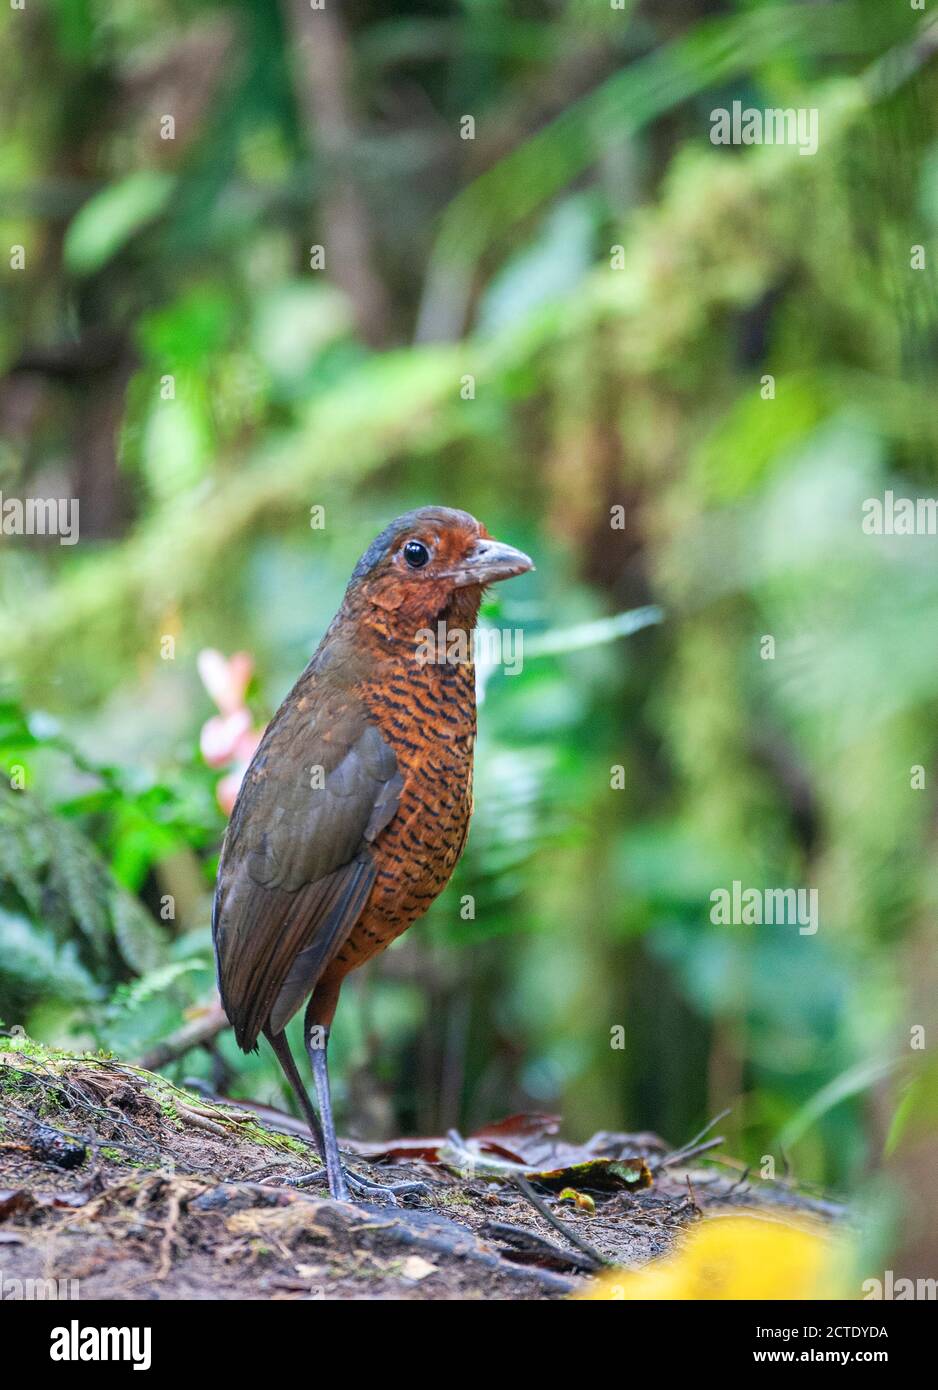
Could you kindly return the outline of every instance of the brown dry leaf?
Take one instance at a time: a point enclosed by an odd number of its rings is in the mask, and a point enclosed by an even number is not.
[[[446,1142],[443,1137],[418,1137],[411,1139],[398,1139],[381,1142],[359,1141],[343,1138],[342,1147],[369,1161],[400,1160],[404,1161],[422,1159],[431,1162],[438,1162],[439,1150]]]
[[[0,1190],[0,1220],[4,1220],[10,1216],[30,1211],[37,1205],[36,1198],[29,1192],[24,1189],[17,1189],[13,1190]]]
[[[554,1114],[534,1112],[515,1114],[477,1129],[465,1139],[467,1151],[477,1155],[491,1156],[522,1167],[527,1171],[549,1170],[553,1171],[599,1159],[641,1164],[649,1154],[665,1151],[667,1146],[655,1135],[643,1134],[633,1136],[600,1131],[584,1144],[569,1143],[558,1137],[561,1118]],[[370,1161],[423,1160],[439,1164],[454,1147],[449,1137],[432,1137],[398,1138],[380,1142],[343,1141],[353,1152]]]
[[[68,1193],[37,1193],[22,1189],[0,1190],[0,1222],[14,1215],[30,1212],[37,1208],[79,1208],[85,1205],[89,1199],[87,1193],[80,1191]]]

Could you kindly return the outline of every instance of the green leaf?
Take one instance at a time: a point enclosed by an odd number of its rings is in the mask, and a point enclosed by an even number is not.
[[[137,974],[142,975],[157,968],[165,961],[167,954],[167,943],[154,920],[142,905],[127,892],[119,890],[111,895],[110,905],[114,932],[122,958]]]
[[[206,969],[206,962],[199,958],[190,958],[182,961],[166,962],[135,981],[118,987],[111,1001],[111,1008],[117,1013],[132,1013],[156,997],[164,995],[177,981],[187,975]]]
[[[3,975],[45,1001],[53,998],[77,1002],[86,1002],[100,997],[100,988],[78,959],[72,942],[59,949],[50,931],[42,926],[32,923],[23,917],[0,908],[0,955],[3,961]]]
[[[153,170],[141,170],[105,188],[86,202],[74,217],[67,230],[64,243],[64,261],[67,269],[77,276],[93,274],[109,262],[139,230],[161,213],[167,205],[175,184],[173,176]]]
[[[664,617],[663,610],[654,604],[623,612],[608,617],[585,622],[562,629],[552,629],[531,638],[525,643],[524,653],[526,657],[538,657],[570,653],[613,641],[621,637],[630,636],[648,626],[661,623]]]
[[[57,841],[51,863],[50,881],[61,892],[71,911],[77,925],[91,942],[98,956],[102,958],[106,955],[109,930],[104,887],[106,871],[102,863],[77,829],[62,820],[55,823]]]
[[[892,1156],[905,1140],[916,1140],[938,1128],[938,1063],[932,1062],[918,1075],[909,1081],[903,1090],[890,1124],[884,1147],[885,1156]]]
[[[867,1090],[890,1074],[898,1064],[897,1058],[865,1060],[848,1069],[821,1088],[789,1119],[779,1134],[777,1142],[780,1149],[785,1150],[795,1143],[823,1116],[841,1102]]]

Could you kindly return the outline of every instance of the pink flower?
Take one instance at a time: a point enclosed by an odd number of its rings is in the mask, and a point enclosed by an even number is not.
[[[214,716],[203,725],[200,737],[200,749],[205,760],[211,767],[221,767],[237,758],[244,758],[240,746],[246,737],[251,738],[251,716],[249,710],[242,708],[226,716]]]
[[[248,685],[254,669],[253,658],[247,652],[239,652],[226,659],[222,653],[214,649],[203,649],[197,656],[197,667],[206,690],[223,715],[231,714],[243,708]]]
[[[253,659],[248,653],[238,652],[229,659],[215,649],[205,649],[198,654],[197,665],[203,684],[220,711],[203,725],[200,736],[200,749],[207,764],[212,767],[222,767],[235,763],[216,788],[216,795],[221,808],[230,815],[241,782],[253,755],[263,735],[263,729],[254,727],[251,714],[245,703],[246,692],[254,667]]]

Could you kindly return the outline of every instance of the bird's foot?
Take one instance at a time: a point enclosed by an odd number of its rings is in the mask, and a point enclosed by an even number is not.
[[[416,1198],[430,1196],[430,1186],[422,1181],[408,1181],[387,1185],[383,1185],[347,1171],[345,1176],[349,1189],[354,1195],[391,1206],[398,1205],[398,1198]]]
[[[429,1196],[430,1186],[422,1181],[407,1181],[393,1184],[383,1185],[343,1169],[340,1181],[330,1185],[331,1195],[337,1201],[350,1201],[353,1196],[392,1206],[398,1205],[398,1198],[413,1199]],[[321,1168],[298,1176],[291,1176],[285,1179],[286,1184],[293,1188],[304,1189],[327,1183],[326,1171]]]
[[[327,1177],[324,1167],[298,1176],[289,1176],[284,1178],[285,1184],[291,1187],[302,1189],[319,1185],[326,1185]]]

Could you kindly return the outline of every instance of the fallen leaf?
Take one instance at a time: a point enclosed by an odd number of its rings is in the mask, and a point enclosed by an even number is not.
[[[558,1169],[529,1173],[528,1178],[550,1189],[574,1186],[578,1189],[588,1187],[602,1191],[616,1191],[624,1188],[631,1191],[643,1189],[652,1185],[652,1174],[644,1161],[624,1162],[603,1158],[595,1158]]]
[[[420,1281],[438,1271],[438,1267],[418,1255],[411,1255],[404,1260],[400,1271],[403,1278],[414,1281]]]
[[[584,1144],[573,1144],[558,1138],[560,1117],[552,1113],[522,1112],[482,1126],[469,1136],[465,1143],[475,1152],[520,1165],[526,1171],[560,1168],[598,1158],[639,1163],[652,1155],[664,1154],[668,1147],[657,1135],[647,1133],[629,1134],[599,1131]],[[447,1136],[420,1136],[415,1138],[400,1137],[378,1142],[343,1139],[342,1146],[362,1158],[374,1162],[404,1162],[418,1160],[434,1163],[446,1162],[441,1155],[452,1151],[452,1144]],[[208,1092],[202,1097],[235,1110],[248,1112],[269,1129],[305,1138],[309,1137],[306,1122],[272,1107]]]
[[[32,1210],[37,1204],[35,1197],[23,1188],[13,1190],[0,1190],[0,1220],[4,1220],[10,1216]]]
[[[571,1187],[566,1187],[559,1193],[559,1200],[563,1202],[568,1201],[573,1203],[577,1210],[583,1211],[591,1215],[595,1214],[595,1200],[587,1194],[579,1192]]]
[[[446,1141],[441,1137],[418,1137],[411,1139],[402,1138],[380,1142],[371,1142],[342,1139],[342,1147],[369,1161],[422,1159],[431,1162],[438,1162],[439,1151]]]

